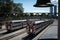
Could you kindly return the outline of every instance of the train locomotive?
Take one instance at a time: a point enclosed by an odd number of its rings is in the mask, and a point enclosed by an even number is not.
[[[48,26],[54,22],[54,20],[46,20],[44,21],[34,21],[33,23],[33,21],[27,24],[26,29],[28,34],[31,34],[36,35],[46,28]]]

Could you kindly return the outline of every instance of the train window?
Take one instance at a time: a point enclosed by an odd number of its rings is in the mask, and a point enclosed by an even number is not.
[[[26,21],[22,20],[24,21],[18,20],[15,21],[15,20],[12,21],[10,21],[13,27],[22,26],[22,25],[26,25]]]

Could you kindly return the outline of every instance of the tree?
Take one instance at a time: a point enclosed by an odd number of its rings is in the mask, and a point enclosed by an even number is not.
[[[24,10],[24,8],[22,7],[22,3],[15,3],[12,0],[1,0],[2,2],[0,2],[0,15],[2,15],[1,17],[3,17],[4,19],[12,19],[16,17],[19,18],[21,16]],[[14,14],[16,14],[15,16]],[[2,14],[3,14],[3,15]]]
[[[22,3],[13,3],[13,7],[15,11],[17,11],[21,13],[23,13],[24,9],[22,6]]]
[[[12,10],[12,5],[13,1],[9,0],[10,1],[7,0],[3,1],[5,0],[0,0],[3,2],[0,2],[1,3],[0,6],[1,11],[0,9],[0,14],[4,14],[2,15],[3,19],[8,19],[10,14]],[[5,2],[6,2],[6,3],[5,4]]]
[[[46,13],[42,13],[41,15],[42,17],[46,17]]]
[[[36,16],[39,16],[39,13],[36,13]]]
[[[34,14],[32,13],[30,13],[30,16],[34,16]]]
[[[30,15],[27,13],[25,13],[26,18],[28,16]]]
[[[23,14],[24,8],[23,8],[21,3],[13,3],[13,13],[11,14],[16,14],[15,18],[16,16],[18,19],[22,18]]]

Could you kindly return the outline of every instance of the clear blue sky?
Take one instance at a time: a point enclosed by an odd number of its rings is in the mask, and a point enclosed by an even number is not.
[[[49,7],[45,8],[37,8],[32,6],[36,3],[36,0],[14,0],[15,3],[22,3],[23,4],[24,12],[51,12],[49,10],[51,9]],[[52,4],[57,5],[58,4],[58,0],[51,0]]]

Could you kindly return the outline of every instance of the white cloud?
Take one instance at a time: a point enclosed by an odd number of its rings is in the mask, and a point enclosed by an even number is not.
[[[58,0],[57,0],[51,0],[51,2],[55,2],[53,1],[58,2]]]
[[[46,10],[44,10],[46,11],[42,10],[35,10],[31,11],[23,11],[26,12],[50,12]]]

